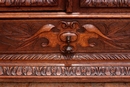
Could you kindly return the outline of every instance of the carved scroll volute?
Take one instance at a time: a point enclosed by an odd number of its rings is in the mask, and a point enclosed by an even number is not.
[[[40,29],[32,36],[31,37],[24,40],[24,42],[20,45],[20,49],[21,48],[25,47],[33,43],[36,39],[45,38],[50,42],[48,43],[42,43],[41,45],[44,47],[48,46],[52,47],[56,47],[58,41],[57,36],[57,35],[52,32],[51,33],[51,29],[55,27],[55,26],[51,24],[47,24],[45,25]]]
[[[91,24],[85,24],[81,27],[85,29],[85,31],[81,33],[77,31],[80,29],[81,29],[81,28],[78,22],[74,21],[72,22],[68,22],[62,21],[60,25],[58,26],[60,27],[55,27],[55,26],[51,24],[47,24],[45,25],[36,32],[35,34],[28,38],[24,40],[24,41],[20,46],[20,48],[26,47],[33,43],[36,40],[42,38],[46,38],[48,41],[48,43],[45,43],[45,42],[41,44],[43,48],[44,47],[48,47],[46,46],[53,47],[57,47],[58,44],[60,48],[59,47],[61,54],[63,54],[64,55],[66,59],[70,59],[74,57],[73,56],[77,51],[78,47],[76,46],[80,45],[82,47],[93,47],[96,45],[93,43],[89,43],[89,39],[94,38],[99,38],[105,42],[106,43],[113,46],[115,45],[113,41],[108,37],[101,32],[97,27]],[[54,33],[52,29],[55,28],[60,29],[60,31],[58,33]]]
[[[118,49],[123,49],[125,48],[121,46],[116,43],[116,40],[112,39],[113,38],[107,37],[110,35],[107,36],[102,33],[97,27],[91,24],[86,24],[82,26],[82,27],[86,30],[85,33],[81,34],[79,34],[79,38],[78,43],[79,44],[83,47],[89,47],[87,46],[94,47],[95,45],[95,43],[90,43],[88,42],[90,38],[98,38],[99,39],[104,43],[110,46],[111,47]]]
[[[79,37],[78,44],[79,44],[83,47],[87,47],[90,46],[90,47],[94,47],[94,43],[90,44],[88,41],[90,40],[88,39],[95,38],[99,38],[100,37],[107,40],[112,40],[110,38],[106,36],[102,33],[101,32],[98,28],[91,24],[86,24],[81,27],[85,28],[86,31],[84,33],[80,34],[79,33]]]

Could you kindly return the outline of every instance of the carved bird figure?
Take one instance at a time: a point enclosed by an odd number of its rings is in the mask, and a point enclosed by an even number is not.
[[[112,40],[110,38],[101,33],[98,29],[98,28],[91,24],[86,24],[82,26],[88,31],[88,32],[97,34],[102,37],[108,40]]]
[[[41,29],[39,29],[39,31],[36,32],[34,35],[29,38],[25,39],[22,44],[20,45],[20,48],[26,47],[26,46],[30,45],[32,43],[37,39],[39,38],[45,37],[46,38],[49,39],[49,44],[53,47],[56,45],[56,43],[53,43],[54,41],[52,39],[55,39],[56,36],[54,34],[52,34],[52,32],[50,32],[51,29],[55,27],[54,25],[50,24],[45,25]],[[50,34],[48,35],[48,34]],[[50,36],[49,35],[50,35]],[[49,37],[48,37],[49,36]],[[53,41],[53,42],[52,42]]]
[[[101,32],[98,28],[91,24],[84,24],[86,25],[82,25],[84,26],[82,27],[86,29],[86,33],[85,34],[81,34],[80,37],[81,39],[82,37],[82,42],[85,41],[87,42],[82,43],[80,44],[84,47],[91,46],[91,47],[95,46],[93,44],[89,44],[88,41],[90,38],[99,38],[104,42],[109,45],[110,45],[115,48],[122,48],[116,44],[112,39],[106,36],[102,33]]]

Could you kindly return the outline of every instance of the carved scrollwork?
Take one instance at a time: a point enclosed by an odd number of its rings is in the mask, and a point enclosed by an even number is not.
[[[124,56],[124,54],[119,55],[116,54],[120,51],[117,50],[127,51],[125,50],[129,51],[130,46],[129,41],[129,22],[127,25],[123,25],[123,23],[120,27],[122,28],[116,28],[114,24],[109,24],[115,29],[111,29],[106,33],[105,33],[95,24],[88,23],[80,24],[76,21],[63,21],[57,26],[56,26],[53,24],[45,24],[40,26],[43,26],[39,28],[33,33],[29,34],[31,30],[28,29],[28,26],[22,25],[22,28],[18,29],[15,27],[10,29],[9,23],[7,26],[3,25],[0,32],[1,36],[0,40],[1,40],[0,44],[2,45],[0,49],[7,49],[7,47],[10,48],[11,52],[15,50],[15,51],[19,51],[20,54],[21,51],[27,51],[25,50],[31,49],[31,47],[36,49],[36,51],[35,52],[39,50],[38,46],[40,45],[40,53],[43,52],[44,54],[46,49],[49,50],[54,49],[54,52],[58,50],[58,52],[56,52],[57,57],[52,57],[51,54],[48,57],[48,59],[52,59],[56,58],[56,60],[65,59],[63,58],[70,59],[75,59],[73,58],[80,60],[80,59],[91,60],[98,60],[98,58],[101,60],[111,60],[112,58],[112,54],[110,57],[103,54],[102,53],[93,55],[89,54],[86,54],[86,52],[95,52],[95,51],[98,47],[98,51],[102,50],[104,50],[100,52],[104,52],[107,50],[116,50],[114,55],[117,55],[117,57],[121,57],[119,58],[114,57],[115,61],[116,59],[120,60],[125,58],[129,60],[129,56]],[[42,60],[46,59],[45,55],[41,56]],[[109,27],[106,26],[108,25],[102,25],[107,27],[105,30],[109,29]],[[83,52],[82,56],[79,54]],[[63,56],[59,55],[60,52]],[[53,52],[50,52],[48,51],[48,54]],[[1,58],[3,59],[4,57],[2,56]],[[6,57],[8,59],[9,57],[10,56]],[[26,57],[29,58],[30,60],[30,57]],[[97,43],[100,42],[100,44]],[[102,49],[99,48],[102,47]],[[34,51],[33,49],[32,53]],[[13,25],[12,23],[11,26]],[[84,50],[79,50],[82,49]],[[123,55],[124,57],[121,56]]]
[[[32,36],[29,38],[25,39],[21,45],[20,44],[20,48],[22,48],[27,46],[34,42],[36,39],[39,39],[44,37],[48,39],[49,41],[48,45],[45,45],[43,42],[42,45],[43,47],[48,46],[55,47],[57,44],[58,40],[57,39],[57,35],[52,32],[51,33],[51,29],[55,27],[55,26],[51,24],[46,24],[48,25],[45,25],[40,29]],[[51,37],[49,37],[50,34]]]
[[[89,47],[94,47],[95,45],[95,43],[91,43],[87,42],[90,40],[88,39],[94,38],[98,38],[104,42],[106,44],[107,44],[112,47],[119,49],[124,49],[124,48],[116,44],[115,40],[113,38],[107,37],[110,35],[107,36],[102,33],[97,27],[91,24],[85,24],[84,26],[83,24],[83,29],[84,27],[86,31],[84,32],[86,33],[80,34],[80,39],[78,40],[79,42],[78,43],[82,45],[80,46],[86,47],[91,46]]]

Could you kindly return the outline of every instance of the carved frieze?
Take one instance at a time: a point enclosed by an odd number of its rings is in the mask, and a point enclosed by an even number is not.
[[[23,6],[57,6],[58,4],[58,0],[0,0],[0,6],[20,6],[18,7]]]
[[[130,7],[130,0],[80,0],[80,6],[83,7]]]
[[[130,76],[130,67],[129,67],[121,66],[123,67],[117,66],[100,66],[102,67],[96,66],[73,66],[69,67],[59,66],[0,66],[0,76],[103,76],[101,77],[106,76]]]

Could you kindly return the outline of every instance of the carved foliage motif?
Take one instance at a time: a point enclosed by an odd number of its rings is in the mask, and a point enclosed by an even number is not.
[[[80,0],[80,6],[83,7],[130,7],[130,0]]]
[[[56,6],[58,4],[58,0],[0,0],[0,6]]]
[[[113,66],[109,67],[98,67],[94,66],[96,67],[80,66],[69,67],[59,66],[38,66],[40,67],[32,66],[34,67],[30,66],[14,66],[16,67],[12,66],[4,66],[2,67],[1,65],[0,70],[0,76],[6,76],[4,75],[9,76],[130,76],[130,67],[118,67],[120,66],[116,67],[117,66],[111,67]]]

